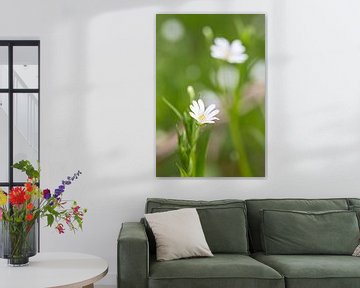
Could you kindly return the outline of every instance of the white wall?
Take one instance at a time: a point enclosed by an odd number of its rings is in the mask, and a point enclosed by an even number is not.
[[[116,239],[122,221],[138,221],[142,214],[146,197],[190,198],[195,199],[285,197],[332,197],[359,196],[360,180],[360,83],[359,78],[360,56],[360,2],[356,0],[255,0],[251,1],[231,0],[163,0],[159,1],[137,0],[76,0],[47,1],[43,0],[1,0],[0,19],[0,38],[41,39],[41,89],[41,156],[43,185],[53,187],[66,175],[78,169],[84,172],[83,177],[67,193],[89,209],[83,234],[59,236],[47,229],[42,230],[42,251],[77,251],[96,254],[106,258],[110,265],[110,273],[103,283],[115,283],[116,263]],[[267,178],[260,179],[155,179],[155,14],[162,12],[176,13],[203,12],[247,13],[255,12],[267,14],[268,64],[267,111]]]

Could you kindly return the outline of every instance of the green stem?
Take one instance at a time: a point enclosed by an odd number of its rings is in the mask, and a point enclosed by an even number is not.
[[[210,136],[211,129],[210,129],[206,127],[200,127],[200,134],[197,142],[196,149],[196,167],[195,176],[198,177],[202,177],[205,175],[206,165],[207,152],[208,148],[208,144]]]
[[[26,243],[27,233],[24,226],[26,224],[22,223],[8,223],[11,242],[11,252],[13,257],[16,258],[23,257],[25,247]]]
[[[195,177],[196,176],[196,172],[197,162],[196,164],[197,158],[196,151],[197,143],[199,135],[199,128],[198,126],[194,121],[192,129],[191,142],[191,147],[189,161],[189,174],[191,177]]]
[[[244,145],[240,129],[238,115],[238,110],[230,109],[229,108],[228,112],[230,119],[230,124],[229,122],[231,138],[238,157],[238,162],[237,160],[239,172],[245,177],[250,177],[252,176],[252,172],[249,163],[246,151]]]

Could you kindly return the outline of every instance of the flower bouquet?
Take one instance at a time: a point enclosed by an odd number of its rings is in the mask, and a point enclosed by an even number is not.
[[[7,195],[0,187],[0,222],[1,226],[0,253],[0,257],[8,259],[9,265],[17,266],[26,265],[30,257],[36,254],[36,224],[39,218],[45,218],[47,222],[47,226],[55,228],[59,234],[64,233],[66,225],[70,231],[75,231],[82,228],[84,214],[86,213],[86,209],[81,209],[79,205],[74,201],[69,202],[63,199],[63,193],[68,185],[69,185],[81,175],[80,170],[62,181],[60,185],[52,192],[48,189],[41,190],[38,185],[40,177],[40,169],[35,169],[28,160],[23,160],[13,165],[13,167],[20,170],[26,174],[28,178],[23,187],[12,187]]]

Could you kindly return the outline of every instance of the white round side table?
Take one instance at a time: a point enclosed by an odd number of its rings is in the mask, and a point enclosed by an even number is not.
[[[21,267],[9,267],[5,259],[0,259],[0,287],[13,288],[80,288],[80,287],[93,288],[93,284],[105,276],[108,271],[108,265],[106,261],[99,257],[85,254],[64,252],[64,253],[56,252],[58,253],[39,253],[35,256],[30,258],[29,265]]]

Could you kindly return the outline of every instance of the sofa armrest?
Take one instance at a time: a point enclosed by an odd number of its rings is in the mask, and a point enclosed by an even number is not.
[[[133,222],[131,223],[123,223],[119,235],[117,244],[118,260],[117,266],[118,280],[118,288],[146,288],[147,286],[149,270],[149,247],[148,240],[144,225],[140,223]]]

